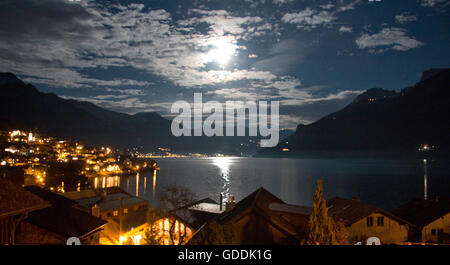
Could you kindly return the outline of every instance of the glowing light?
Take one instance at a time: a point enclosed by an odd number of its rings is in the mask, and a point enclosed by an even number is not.
[[[155,197],[155,193],[156,183],[156,179],[157,173],[156,175],[156,170],[154,170],[153,177],[153,192],[152,194],[154,199]]]
[[[133,244],[136,245],[140,245],[140,241],[142,237],[141,235],[135,235],[133,238]]]
[[[139,193],[138,195],[139,189],[139,173],[137,173],[136,178],[136,197],[138,197]]]
[[[238,47],[234,44],[232,39],[225,37],[221,37],[210,42],[206,45],[214,46],[213,47],[207,54],[205,54],[203,58],[205,62],[216,62],[223,67],[227,65],[227,64],[231,58],[235,53]]]
[[[213,164],[219,168],[223,184],[222,185],[222,194],[226,200],[229,198],[230,192],[230,178],[229,174],[230,170],[230,165],[233,163],[232,158],[228,157],[216,157],[214,158],[213,159]]]

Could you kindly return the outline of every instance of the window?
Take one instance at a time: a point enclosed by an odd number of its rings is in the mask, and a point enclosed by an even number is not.
[[[366,219],[367,222],[367,226],[373,226],[373,218],[374,217],[371,216],[367,217],[367,221]]]
[[[128,212],[128,208],[124,208],[123,211],[124,214],[127,214]]]
[[[113,215],[116,216],[118,215],[118,211],[116,209],[114,212],[113,210]]]
[[[431,229],[431,233],[432,235],[436,235],[436,229]]]
[[[384,217],[382,216],[378,216],[377,219],[377,225],[380,226],[384,226]]]

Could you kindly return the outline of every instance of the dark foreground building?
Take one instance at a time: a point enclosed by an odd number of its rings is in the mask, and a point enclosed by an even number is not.
[[[227,242],[226,240],[218,243],[225,244],[231,243],[241,245],[254,244],[299,244],[306,236],[306,229],[312,208],[303,206],[289,205],[262,187],[257,190],[240,201],[236,204],[232,201],[226,202],[225,211],[211,222],[206,224],[195,233],[189,244],[203,244],[214,243],[216,242],[207,241],[212,231],[218,227],[223,228],[230,227],[234,231],[233,239]],[[227,231],[213,231],[222,235],[227,234]],[[212,224],[218,224],[215,228],[211,228]]]
[[[36,186],[29,186],[24,188],[29,192],[49,202],[51,206],[43,209],[31,212],[28,217],[21,224],[17,236],[17,242],[21,244],[66,244],[68,238],[73,237],[78,237],[83,245],[87,245],[91,244],[95,245],[99,244],[99,234],[103,229],[107,222],[84,211],[78,209],[77,202],[66,198],[58,194]]]
[[[23,221],[28,217],[30,213],[43,209],[50,206],[50,203],[31,193],[25,190],[21,187],[1,178],[0,179],[0,245],[12,245],[17,244],[17,231]]]
[[[450,200],[446,199],[427,200],[421,199],[414,199],[391,211],[396,215],[408,221],[414,225],[413,229],[411,229],[411,236],[413,240],[425,243],[450,243]]]

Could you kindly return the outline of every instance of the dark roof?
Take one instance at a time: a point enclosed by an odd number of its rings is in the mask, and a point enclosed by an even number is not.
[[[28,212],[44,208],[50,206],[48,202],[33,194],[25,190],[21,187],[14,184],[9,181],[0,178],[0,217],[5,217],[19,214],[24,212]]]
[[[36,186],[29,186],[25,187],[25,189],[30,192],[45,200],[49,202],[54,206],[57,204],[62,206],[66,206],[70,207],[77,204],[77,202],[73,200],[66,198],[65,197],[54,192],[52,192],[46,189]]]
[[[98,189],[91,192],[81,191],[77,194],[74,192],[70,192],[68,195],[62,194],[64,197],[71,198],[76,198],[76,202],[82,206],[88,208],[92,208],[95,204],[99,208],[101,212],[107,212],[112,210],[116,210],[120,208],[120,198],[122,198],[122,207],[128,207],[148,203],[148,201],[139,197],[134,196],[119,187],[109,187],[111,188]]]
[[[327,201],[328,214],[333,217],[341,221],[346,225],[350,225],[368,216],[373,213],[377,213],[381,214],[402,224],[409,224],[408,222],[389,212],[373,206],[362,203],[357,200],[351,200],[339,197],[335,197]]]
[[[206,223],[219,216],[221,214],[216,212],[206,211],[194,207],[205,203],[217,205],[219,207],[221,206],[213,200],[209,198],[204,198],[204,199],[197,201],[171,211],[169,213],[179,219],[185,223],[190,227],[196,229],[196,230]]]
[[[417,198],[419,199],[414,199],[408,202],[393,210],[392,213],[414,224],[419,227],[422,227],[449,213],[450,213],[450,200],[446,199],[434,200],[426,200]]]
[[[47,199],[53,206],[30,213],[28,217],[25,221],[32,224],[65,237],[81,237],[102,228],[107,222],[88,213],[77,209],[73,207],[77,203],[60,195],[39,187],[34,186],[30,187],[26,187],[26,189],[38,196]]]
[[[304,211],[300,214],[292,211],[285,211],[280,208],[282,207],[272,207],[275,205],[283,204],[287,205],[286,203],[262,187],[261,187],[237,203],[233,209],[225,213],[220,217],[219,222],[225,223],[237,218],[237,219],[248,214],[253,213],[257,214],[276,227],[285,234],[290,237],[295,237],[299,232],[296,227],[297,223],[292,223],[286,218],[289,216],[305,216]]]
[[[302,236],[302,225],[298,222],[299,218],[305,221],[305,218],[309,218],[309,214],[312,208],[293,205],[289,205],[262,187],[261,187],[240,201],[230,210],[220,215],[216,220],[219,224],[225,224],[231,222],[235,222],[241,218],[249,215],[250,214],[255,214],[259,216],[259,218],[266,220],[266,222],[277,228],[281,232],[286,235],[286,237],[295,240]],[[204,225],[198,232],[194,234],[194,237],[199,236],[202,232],[207,233],[207,225]],[[257,240],[252,243],[257,245]]]
[[[231,211],[224,213],[222,217],[221,216],[222,221],[226,221],[231,219],[247,210],[250,210],[257,207],[264,211],[269,211],[269,205],[272,203],[280,203],[284,204],[286,203],[262,187],[261,187],[237,203]]]

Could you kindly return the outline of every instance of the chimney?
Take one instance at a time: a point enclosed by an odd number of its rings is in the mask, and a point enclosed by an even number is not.
[[[225,212],[227,212],[231,210],[235,207],[235,203],[234,196],[230,196],[228,201],[226,203],[225,208]]]
[[[222,211],[223,205],[223,196],[221,192],[220,194],[220,211]]]
[[[360,197],[358,196],[354,196],[353,198],[352,196],[352,201],[355,202],[360,202]]]
[[[95,204],[92,208],[92,216],[99,217],[100,217],[100,208]]]

